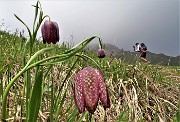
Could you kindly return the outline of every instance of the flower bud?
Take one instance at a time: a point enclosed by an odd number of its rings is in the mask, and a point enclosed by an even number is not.
[[[103,49],[99,49],[97,53],[98,57],[100,58],[104,58],[105,56],[105,50]]]
[[[52,42],[54,44],[56,44],[59,40],[59,28],[57,23],[55,22],[46,20],[42,26],[41,29],[43,41],[44,45],[46,42],[49,44]]]

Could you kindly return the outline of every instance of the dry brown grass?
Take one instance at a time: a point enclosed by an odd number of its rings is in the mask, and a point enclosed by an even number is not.
[[[162,122],[172,121],[178,109],[179,100],[180,96],[180,91],[179,87],[180,75],[173,72],[177,72],[172,69],[161,68],[161,72],[169,74],[164,77],[170,77],[172,80],[170,85],[161,84],[161,81],[157,81],[153,78],[151,73],[144,70],[144,68],[131,66],[130,65],[127,67],[128,71],[126,74],[128,78],[124,79],[119,76],[120,71],[115,74],[109,73],[106,78],[106,83],[110,92],[111,96],[111,105],[110,109],[107,109],[106,114],[106,118],[104,118],[105,112],[101,105],[98,106],[93,116],[93,117],[96,122],[100,122],[104,121],[104,119],[108,122],[114,122],[117,120],[133,122],[132,121],[138,122],[142,120],[142,121],[146,121],[151,122],[155,120]],[[8,104],[9,116],[8,121],[21,121],[25,119],[24,117],[20,118],[20,101],[22,98],[25,103],[25,98],[22,97],[23,81],[23,76],[18,79],[19,80],[11,90],[8,100]],[[65,102],[62,110],[59,115],[59,120],[60,122],[69,120],[68,118],[75,107],[73,99],[73,94],[71,86],[71,82],[74,80],[74,76],[79,69],[78,67],[72,71],[70,76],[66,82],[62,92],[62,95],[67,87],[68,91],[66,95]],[[53,84],[53,88],[57,93],[59,88],[62,84],[63,79],[65,78],[67,73],[69,69],[67,65],[58,64],[54,66],[52,73]],[[39,112],[39,116],[38,120],[45,122],[49,120],[50,112],[50,102],[48,97],[50,97],[48,92],[44,94],[42,102],[42,108]],[[20,66],[16,65],[13,65],[11,71],[12,78],[14,74],[16,74],[20,70]],[[71,104],[73,100],[73,105],[68,113],[64,114],[67,109]],[[5,72],[1,75],[3,76],[2,80],[7,79],[7,72]],[[76,120],[81,116],[82,115],[77,115]],[[7,84],[4,81],[4,88]],[[83,121],[87,121],[87,118],[84,118]],[[113,80],[115,76],[117,80]],[[45,80],[45,84],[49,83]],[[33,75],[34,70],[31,70]],[[61,70],[58,69],[61,67]]]

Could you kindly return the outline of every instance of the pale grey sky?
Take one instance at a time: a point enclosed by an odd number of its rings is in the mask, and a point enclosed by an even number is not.
[[[90,37],[94,35],[98,35],[102,37],[104,43],[109,43],[114,44],[121,49],[132,51],[132,45],[138,42],[144,42],[147,46],[150,52],[158,53],[162,53],[167,55],[174,56],[180,55],[179,47],[180,49],[179,30],[179,7],[180,5],[179,0],[40,0],[44,13],[49,15],[52,21],[56,21],[60,28],[60,42],[65,41],[72,41],[69,35],[73,34],[73,38],[76,43],[81,41],[85,38]],[[33,20],[34,16],[34,8],[30,5],[35,5],[36,0],[0,0],[0,24],[3,23],[11,30],[15,30],[16,28],[23,29],[27,32],[25,28],[14,16],[14,14],[18,15],[28,26],[32,27]],[[38,36],[41,36],[40,31]]]

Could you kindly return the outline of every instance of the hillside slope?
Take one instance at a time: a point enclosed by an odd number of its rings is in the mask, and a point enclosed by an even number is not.
[[[155,65],[150,65],[146,63],[137,63],[137,65],[132,65],[127,62],[124,63],[122,60],[109,58],[100,59],[93,53],[89,53],[85,51],[81,56],[81,49],[78,55],[75,54],[67,60],[63,61],[68,57],[63,57],[62,53],[70,49],[65,45],[60,45],[62,46],[44,44],[37,41],[35,41],[33,49],[33,54],[47,47],[51,47],[53,50],[44,53],[40,55],[31,63],[34,64],[45,59],[50,59],[50,57],[59,56],[58,58],[50,61],[47,61],[41,65],[36,65],[21,75],[17,76],[24,68],[25,63],[29,61],[30,57],[28,54],[24,55],[24,50],[30,51],[23,45],[27,44],[23,40],[15,35],[12,35],[0,32],[0,104],[7,105],[7,111],[0,106],[0,118],[2,118],[2,110],[8,116],[7,121],[26,121],[27,109],[31,111],[38,101],[40,105],[38,110],[36,107],[37,121],[54,121],[65,122],[70,121],[72,122],[83,121],[87,122],[90,117],[87,111],[79,115],[74,99],[74,88],[77,72],[88,66],[95,68],[99,67],[104,75],[103,78],[109,92],[111,106],[106,110],[106,114],[101,102],[98,102],[97,108],[92,116],[92,121],[99,122],[107,121],[108,122],[130,122],[137,121],[150,122],[154,121],[175,122],[179,122],[180,98],[180,91],[179,87],[180,75],[180,67],[175,67]],[[119,55],[121,59],[126,56],[125,60],[130,60],[130,57],[136,55],[136,53],[120,50],[114,46],[110,45],[109,48],[106,44],[107,55],[114,57]],[[11,84],[11,88],[7,97],[6,95],[7,102],[3,99],[7,90]],[[99,48],[88,48],[86,50],[95,50]],[[15,77],[19,77],[16,81],[12,81]],[[86,58],[78,58],[85,56],[86,54]],[[88,79],[82,80],[86,82]],[[23,63],[25,58],[26,62]],[[92,77],[95,74],[91,74]],[[38,92],[40,96],[37,96]],[[34,111],[29,113],[35,113]]]
[[[119,49],[119,48],[111,44],[107,43],[106,44],[105,42],[104,47],[106,51],[107,56],[118,58],[119,58],[125,61],[126,62],[132,63],[136,61],[137,58],[138,60],[139,53],[137,52],[124,51],[123,49]],[[147,58],[151,63],[152,64],[156,64],[168,66],[180,66],[180,56],[173,57],[162,54],[157,54],[149,52],[147,54]],[[93,44],[89,45],[86,49],[86,50],[96,52],[98,48],[98,45],[96,44]]]

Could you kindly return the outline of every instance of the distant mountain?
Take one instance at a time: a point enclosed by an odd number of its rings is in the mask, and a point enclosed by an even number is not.
[[[124,62],[129,63],[133,63],[137,60],[139,56],[139,52],[135,52],[125,51],[122,49],[120,49],[114,45],[107,43],[106,43],[103,45],[106,52],[106,55],[113,58],[118,58],[123,60]],[[150,62],[152,64],[156,64],[170,66],[180,66],[180,56],[173,57],[171,56],[167,56],[163,54],[157,54],[149,52],[147,54],[147,58]],[[86,51],[90,51],[97,52],[97,51],[99,48],[97,44],[90,44],[92,45],[88,45],[85,49]],[[0,35],[8,34],[6,35],[9,36],[10,36],[9,33],[8,33],[4,31],[0,31]],[[14,36],[17,36],[15,32]],[[24,39],[21,36],[22,40]]]
[[[122,49],[120,49],[114,45],[107,43],[105,43],[104,46],[106,53],[107,56],[115,58],[119,58],[125,61],[126,62],[132,63],[136,61],[137,60],[139,56],[139,52],[135,52],[125,51]],[[180,66],[180,56],[176,56],[176,57],[169,56],[162,54],[157,54],[149,52],[147,52],[147,57],[146,57],[150,62],[152,64],[166,65],[167,67],[167,65],[172,66]],[[88,46],[87,46],[85,50],[90,51],[96,52],[99,48],[97,44],[92,44]]]

